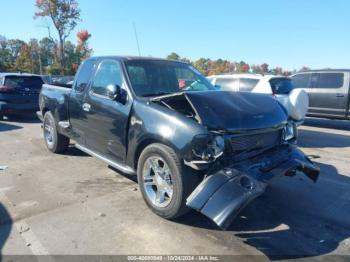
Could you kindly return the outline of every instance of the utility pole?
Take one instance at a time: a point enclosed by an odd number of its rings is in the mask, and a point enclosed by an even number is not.
[[[41,51],[39,46],[39,53],[38,51],[39,59],[39,67],[40,75],[43,75],[42,65],[41,56]]]
[[[138,55],[141,56],[140,46],[139,43],[138,36],[136,28],[136,25],[134,21],[133,23],[133,27],[136,40],[138,51]]]

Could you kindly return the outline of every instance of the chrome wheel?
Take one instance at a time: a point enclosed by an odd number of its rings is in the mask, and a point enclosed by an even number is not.
[[[53,122],[50,118],[46,118],[44,124],[44,134],[45,140],[49,147],[52,147],[54,143],[54,131]]]
[[[160,157],[156,156],[152,156],[147,159],[144,164],[142,172],[143,184],[144,190],[149,201],[154,205],[158,207],[167,207],[170,203],[172,199],[173,195],[173,186],[172,175],[170,170],[166,162]]]

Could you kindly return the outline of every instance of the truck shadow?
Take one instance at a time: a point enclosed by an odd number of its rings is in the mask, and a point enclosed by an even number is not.
[[[309,126],[334,129],[345,130],[349,130],[350,132],[350,121],[348,120],[338,120],[334,119],[334,120],[329,119],[315,118],[306,118],[304,124],[302,125]]]
[[[0,122],[0,132],[10,131],[15,130],[22,129],[23,127],[16,125],[5,123],[1,121]]]
[[[221,237],[227,234],[237,236],[246,244],[255,248],[264,254],[271,260],[303,258],[326,255],[336,250],[342,241],[350,237],[350,194],[350,178],[339,174],[334,166],[319,163],[315,163],[321,167],[321,173],[319,181],[315,184],[309,180],[304,175],[298,174],[295,178],[283,177],[275,180],[268,188],[264,195],[255,200],[244,209],[225,232],[221,232]],[[206,218],[195,212],[189,214],[176,220],[176,222],[200,228],[210,229],[213,234],[220,232],[219,228]]]
[[[324,148],[328,147],[335,148],[339,148],[350,147],[350,134],[348,135],[334,134],[323,132],[315,131],[311,130],[299,129],[298,145],[301,147],[308,148]]]
[[[2,251],[5,244],[8,238],[11,231],[12,225],[12,220],[6,208],[0,202],[0,261],[2,261]]]
[[[35,123],[39,123],[41,122],[38,118],[35,113],[29,113],[25,114],[21,114],[11,115],[7,116],[7,117],[6,121],[9,122],[28,123],[28,124]]]
[[[91,157],[91,156],[82,151],[78,149],[73,145],[72,144],[68,147],[67,151],[64,152],[65,157],[66,156],[83,157]]]

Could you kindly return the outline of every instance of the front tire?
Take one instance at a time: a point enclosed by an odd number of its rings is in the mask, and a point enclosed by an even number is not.
[[[155,214],[167,219],[173,219],[184,214],[189,210],[186,206],[186,199],[199,182],[198,175],[193,172],[186,166],[182,162],[173,149],[162,144],[152,144],[147,147],[144,150],[141,154],[138,162],[137,173],[140,190],[146,203]]]
[[[65,152],[68,148],[69,144],[69,138],[62,135],[58,133],[56,123],[54,118],[51,112],[46,112],[44,116],[43,127],[43,132],[45,143],[47,147],[51,152],[56,153],[61,153]]]

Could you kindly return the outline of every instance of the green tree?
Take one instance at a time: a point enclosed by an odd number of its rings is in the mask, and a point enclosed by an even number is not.
[[[8,48],[7,47],[8,45],[7,40],[4,36],[0,35],[0,72],[3,72],[8,71],[11,66],[10,59],[11,56]]]
[[[208,69],[208,65],[210,61],[210,59],[202,58],[199,59],[193,62],[192,63],[193,66],[202,73],[202,74],[207,75],[209,70]]]
[[[41,55],[39,41],[36,39],[30,39],[29,43],[28,41],[28,46],[30,54],[31,62],[31,71],[32,73],[36,73],[43,74],[42,66],[41,61]]]
[[[58,62],[57,55],[57,51],[55,42],[51,39],[47,37],[45,37],[39,41],[41,61],[43,68],[47,67],[55,63],[57,64]]]
[[[23,46],[27,44],[23,41],[18,39],[11,39],[7,41],[7,48],[9,49],[10,55],[10,61],[11,65],[15,64],[16,60],[20,54],[21,51]]]
[[[16,59],[14,66],[14,71],[25,72],[32,72],[33,67],[32,66],[32,61],[31,57],[30,50],[29,46],[27,44],[23,44],[21,48]]]
[[[181,60],[181,58],[177,53],[173,52],[167,56],[167,59],[174,60]]]
[[[63,73],[66,66],[65,59],[65,44],[66,40],[72,31],[76,27],[77,23],[80,19],[80,11],[77,0],[36,0],[36,6],[38,10],[35,14],[34,18],[42,17],[51,19],[52,22],[57,32],[59,40],[59,49],[58,47],[59,55],[59,60],[61,68],[61,72]]]

